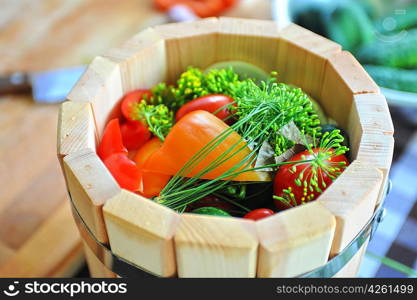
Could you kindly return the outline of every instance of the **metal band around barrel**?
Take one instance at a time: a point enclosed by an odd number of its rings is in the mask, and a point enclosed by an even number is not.
[[[101,263],[109,270],[121,277],[138,278],[155,277],[159,276],[127,261],[120,257],[114,254],[108,246],[98,241],[83,220],[73,202],[70,195],[72,210],[77,226],[84,241]],[[338,273],[354,256],[368,239],[371,238],[377,227],[384,215],[384,204],[385,198],[384,197],[371,218],[359,233],[345,249],[322,266],[316,269],[296,277],[313,278],[327,278],[332,277]],[[391,186],[391,181],[388,181],[385,190],[385,196],[389,193]]]

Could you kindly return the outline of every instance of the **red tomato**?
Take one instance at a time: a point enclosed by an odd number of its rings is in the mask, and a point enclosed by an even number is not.
[[[275,176],[274,183],[274,195],[285,199],[285,201],[274,199],[276,207],[280,209],[285,209],[305,203],[316,199],[334,180],[329,176],[337,177],[349,163],[347,159],[344,155],[335,155],[333,149],[326,151],[320,148],[316,148],[311,151],[306,150],[295,155],[287,161],[293,161],[314,160],[310,162],[284,165],[279,168]],[[317,181],[318,191],[314,185],[314,181]],[[340,170],[333,170],[330,168],[337,168]],[[306,181],[307,187],[303,186]],[[299,184],[296,183],[299,178]]]
[[[120,153],[127,154],[127,150],[123,144],[122,137],[120,129],[119,121],[117,118],[111,120],[107,125],[104,131],[102,139],[98,147],[97,152],[99,157],[104,160],[109,156],[115,153]]]
[[[272,209],[262,208],[258,208],[260,209],[256,209],[248,213],[244,216],[244,218],[249,219],[255,220],[255,221],[269,216],[274,215],[274,211],[270,210]]]
[[[229,8],[235,5],[238,1],[239,0],[223,0],[224,6],[227,8]]]
[[[220,14],[224,10],[227,8],[226,5],[230,0],[227,1],[223,0],[155,0],[155,5],[160,9],[164,11],[175,5],[187,5],[192,9],[194,13],[203,18],[212,16],[216,16]]]
[[[176,116],[176,121],[178,121],[184,116],[190,112],[198,110],[203,110],[209,112],[213,114],[214,112],[218,111],[215,115],[220,119],[224,120],[231,115],[229,108],[225,106],[234,102],[234,100],[226,95],[215,94],[213,95],[209,95],[197,98],[189,102],[184,105],[177,111]],[[226,107],[219,111],[222,107]]]
[[[139,192],[144,196],[148,198],[151,198],[159,195],[161,191],[167,184],[171,177],[170,175],[167,175],[149,172],[145,172],[141,170],[142,172],[142,186]],[[139,150],[136,154],[134,159],[140,170],[148,158],[152,154],[162,146],[162,142],[158,137],[154,137],[145,144]]]
[[[123,97],[121,105],[121,110],[124,117],[129,121],[133,121],[132,116],[132,105],[138,103],[146,97],[148,100],[152,95],[151,91],[141,89],[143,90],[136,90],[128,93]]]
[[[193,10],[195,14],[196,14],[202,18],[217,16],[221,14],[225,9],[225,5],[222,0],[189,0],[186,4]]]
[[[127,121],[121,125],[121,131],[123,143],[128,150],[137,150],[149,140],[151,136],[151,134],[149,130],[142,122],[138,121]]]
[[[185,1],[180,0],[155,0],[154,2],[156,7],[161,10],[167,10],[172,6],[178,4],[180,4],[181,1],[183,2]]]
[[[129,159],[126,154],[122,153],[116,153],[111,155],[104,160],[104,163],[110,172],[119,184],[121,188],[123,188],[134,192],[140,189],[141,183],[141,173],[135,162]]]

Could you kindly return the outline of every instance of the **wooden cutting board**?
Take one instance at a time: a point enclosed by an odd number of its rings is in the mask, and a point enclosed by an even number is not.
[[[82,246],[71,215],[64,181],[56,155],[56,130],[58,105],[45,105],[35,104],[29,95],[0,97],[0,277],[29,277],[72,276],[83,262]],[[69,0],[65,1],[49,0],[32,1],[28,0],[0,0],[0,74],[15,71],[32,71],[59,68],[89,63],[93,57],[118,44],[145,27],[165,22],[167,18],[153,9],[152,0]],[[227,14],[232,16],[266,18],[270,16],[269,0],[243,0],[241,5]]]

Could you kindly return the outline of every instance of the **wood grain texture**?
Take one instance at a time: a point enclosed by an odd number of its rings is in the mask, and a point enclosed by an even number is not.
[[[3,244],[5,243],[0,243],[0,266],[4,264],[13,256],[14,252],[12,248],[7,245]]]
[[[50,163],[39,175],[39,176],[22,189],[19,193],[15,194],[11,203],[0,211],[0,240],[7,246],[16,251],[25,245],[27,241],[50,216],[54,214],[60,205],[67,200],[67,194],[65,189],[56,190],[56,187],[64,187],[64,180],[62,173],[59,169],[59,165],[56,161]],[[44,185],[46,180],[50,185]],[[36,205],[32,204],[36,201]]]
[[[357,154],[356,159],[364,164],[367,164],[375,167],[381,171],[383,175],[383,182],[380,189],[377,204],[379,204],[385,196],[385,188],[388,181],[389,176],[389,172],[391,167],[394,150],[394,137],[390,135],[370,134],[363,134],[360,142],[359,147]]]
[[[389,110],[385,97],[381,94],[375,94],[371,93],[369,94],[365,94],[355,95],[353,98],[353,104],[349,116],[349,122],[347,130],[350,141],[350,148],[354,158],[356,158],[359,150],[359,146],[363,134],[377,134],[393,136],[394,132],[394,129]]]
[[[334,256],[344,249],[360,231],[372,216],[383,179],[382,173],[375,167],[363,164],[359,161],[353,161],[345,171],[339,176],[335,182],[324,191],[317,201],[325,206],[336,218],[336,230],[331,251],[331,256]]]
[[[172,83],[176,81],[181,73],[189,66],[199,67],[204,69],[216,61],[218,22],[217,18],[208,18],[191,23],[180,23],[160,25],[155,27],[155,30],[161,38],[165,40],[166,58],[166,78],[167,82]]]
[[[58,105],[35,104],[30,95],[0,96],[0,267],[4,266],[1,276],[14,276],[71,276],[83,260],[81,244],[69,210],[60,210],[61,205],[68,201],[65,183],[56,157]],[[46,0],[32,1],[22,0],[6,1],[2,0],[0,6],[0,72],[32,71],[74,66],[89,63],[93,57],[118,44],[134,34],[154,17],[160,19],[161,13],[155,11],[151,0],[104,0],[100,1],[88,0]],[[47,235],[59,229],[62,235]]]
[[[254,64],[268,72],[276,71],[278,52],[280,29],[276,23],[268,20],[254,20],[235,18],[229,18],[221,17],[219,20],[219,34],[217,37],[216,61],[220,61],[239,60]]]
[[[179,277],[255,277],[256,271],[258,240],[254,221],[227,217],[219,217],[190,214],[182,214],[180,223],[175,234],[175,243]]]
[[[122,79],[123,92],[126,93],[136,89],[148,89],[165,80],[166,74],[166,61],[165,44],[156,30],[151,27],[137,34],[119,47],[113,49],[109,51],[103,56],[113,61],[119,65]]]
[[[58,132],[57,151],[59,159],[61,159],[65,156],[71,153],[77,152],[84,149],[90,149],[91,151],[95,151],[97,142],[97,137],[94,118],[90,103],[79,103],[67,101],[60,106],[58,125]]]
[[[392,158],[394,141],[393,137],[394,129],[386,100],[384,96],[380,94],[368,93],[370,94],[355,95],[353,104],[349,117],[349,122],[348,131],[351,142],[351,147],[352,155],[356,160],[361,155],[361,159],[364,163],[368,162],[386,171],[390,168]]]
[[[391,118],[386,98],[381,94],[367,93],[369,94],[360,94],[354,96],[354,104],[350,113],[350,118],[349,125],[354,126],[357,124],[361,125],[363,133],[370,134],[375,134],[394,135],[394,127]]]
[[[124,94],[122,83],[121,73],[119,64],[112,61],[105,57],[97,56],[93,61],[68,95],[69,100],[77,102],[91,103],[96,123],[96,127],[100,138],[104,129],[108,116],[117,102],[121,99]]]
[[[369,164],[374,166],[381,170],[383,174],[383,183],[380,189],[377,204],[379,204],[385,196],[385,187],[387,183],[389,171],[391,166],[394,148],[394,129],[386,99],[382,94],[367,94],[355,95],[352,109],[350,113],[348,131],[351,143],[351,156],[365,164]]]
[[[333,239],[336,226],[335,217],[323,205],[318,202],[311,202],[311,203],[281,212],[271,217],[266,218],[256,222],[256,226],[260,242],[257,272],[257,277],[293,277],[315,269],[325,264],[328,259]]]
[[[379,88],[351,53],[344,51],[332,54],[328,59],[326,66],[320,101],[329,117],[338,121],[338,123],[342,128],[347,129],[348,127],[349,112],[351,111],[354,95],[370,93],[379,93]]]
[[[80,253],[80,246],[78,233],[73,222],[68,203],[63,203],[57,210],[57,212],[49,217],[41,226],[25,243],[7,263],[0,267],[0,277],[40,277],[44,276],[48,277],[55,276],[64,275],[60,265],[67,263],[67,259],[72,257],[74,260],[70,265],[76,264],[81,259],[76,255],[71,255],[74,253]],[[42,249],[42,251],[34,251],[34,249]],[[71,274],[64,274],[67,276]]]
[[[6,5],[2,5],[2,12],[14,6],[19,7],[19,14],[6,22],[7,17],[3,18],[4,22],[0,39],[0,44],[8,46],[1,47],[0,65],[2,70],[12,71],[19,70],[39,70],[47,68],[56,68],[89,63],[96,56],[126,40],[149,24],[153,24],[165,21],[163,14],[155,10],[152,0],[103,0],[99,2],[92,0],[65,0],[61,1],[51,0],[30,1],[24,0],[16,0],[8,1]]]
[[[292,24],[282,30],[280,34],[280,41],[278,58],[276,70],[278,73],[278,78],[286,83],[293,84],[301,88],[311,96],[319,100],[321,96],[321,88],[323,84],[327,61],[329,57],[333,54],[341,52],[341,46],[336,43],[314,33],[306,29],[295,24]],[[325,109],[327,103],[323,103]]]
[[[179,218],[178,214],[171,210],[150,200],[128,191],[122,190],[120,193],[108,201],[104,206],[104,216],[111,248],[114,253],[136,265],[143,269],[160,276],[169,277],[176,274],[175,250],[173,238]]]
[[[117,183],[95,152],[90,149],[85,149],[65,156],[63,163],[64,171],[66,178],[67,184],[72,201],[82,218],[94,235],[97,240],[103,243],[107,243],[108,239],[104,222],[102,209],[104,204],[111,198],[120,193],[120,189]]]

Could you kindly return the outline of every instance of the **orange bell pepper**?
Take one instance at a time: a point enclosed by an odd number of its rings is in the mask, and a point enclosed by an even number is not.
[[[170,175],[161,174],[143,171],[143,167],[146,161],[149,157],[151,155],[161,147],[162,143],[160,139],[156,137],[154,137],[141,147],[136,154],[134,160],[142,173],[142,186],[138,193],[148,198],[151,198],[159,195],[161,191],[167,184],[171,177]]]
[[[198,110],[189,113],[179,120],[171,130],[162,146],[147,159],[144,165],[143,170],[147,172],[151,172],[169,175],[174,175],[206,145],[230,127],[221,120],[207,111]],[[192,167],[185,172],[180,176],[187,177],[194,177],[206,167],[214,163],[216,159],[227,151],[233,146],[235,146],[226,156],[228,159],[199,178],[206,179],[215,179],[234,167],[251,155],[251,151],[238,133],[231,131],[215,148],[210,151]],[[236,181],[269,181],[271,180],[265,172],[248,171],[231,178],[222,178],[225,179],[232,179]],[[236,172],[248,166],[244,164],[239,168],[232,171]]]

